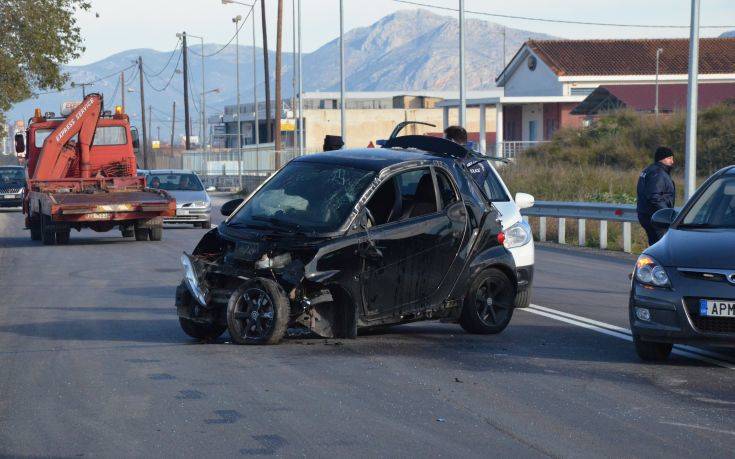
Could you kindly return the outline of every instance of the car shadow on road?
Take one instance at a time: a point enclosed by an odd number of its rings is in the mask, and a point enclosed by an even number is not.
[[[152,299],[170,299],[172,306],[175,297],[176,287],[174,286],[150,286],[146,287],[135,287],[119,288],[113,291],[123,296],[134,296]],[[181,271],[177,269],[176,272]]]
[[[64,245],[48,246],[43,245],[41,241],[32,241],[29,236],[23,237],[0,237],[0,246],[9,247],[34,247],[43,248],[46,250],[53,248],[63,249],[67,247],[94,245],[103,245],[125,243],[137,243],[134,238],[91,238],[77,237],[76,239],[72,233],[69,243]]]
[[[174,317],[175,313],[174,308],[134,307],[97,307],[93,306],[87,307],[68,307],[62,306],[54,307],[48,306],[50,307],[37,307],[34,309],[67,312],[78,312],[88,314],[92,314],[100,312],[106,312],[120,314],[134,313],[137,314],[154,314]]]
[[[55,341],[107,341],[149,343],[177,343],[186,344],[186,339],[180,329],[178,322],[173,317],[169,319],[148,319],[144,320],[122,319],[83,319],[0,325],[0,333],[8,333],[22,336],[40,338]]]

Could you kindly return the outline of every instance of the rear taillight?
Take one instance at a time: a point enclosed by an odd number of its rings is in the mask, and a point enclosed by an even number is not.
[[[498,233],[497,237],[499,244],[504,244],[505,240],[505,235],[502,231]]]

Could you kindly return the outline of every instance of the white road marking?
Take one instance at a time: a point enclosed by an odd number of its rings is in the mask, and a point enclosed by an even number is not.
[[[731,435],[735,435],[735,431],[724,430],[720,429],[715,429],[710,427],[702,426],[694,424],[681,423],[677,422],[668,422],[662,421],[661,424],[676,426],[709,431],[711,432],[720,433]]]
[[[526,308],[518,309],[520,310],[542,316],[597,332],[603,334],[627,341],[632,342],[632,334],[630,330],[626,328],[558,310],[533,304]],[[720,366],[728,369],[735,370],[735,366],[726,355],[691,346],[683,345],[675,345],[673,352],[674,354]]]

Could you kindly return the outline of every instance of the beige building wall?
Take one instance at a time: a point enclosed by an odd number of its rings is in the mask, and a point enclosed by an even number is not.
[[[443,123],[443,112],[442,108],[418,109],[372,109],[348,110],[346,114],[347,124],[347,137],[346,148],[366,148],[371,141],[374,145],[378,139],[387,139],[394,128],[400,121],[420,121],[435,124],[436,128],[418,125],[409,126],[404,129],[403,134],[424,134],[428,132],[441,132]],[[305,141],[307,153],[321,151],[325,135],[340,135],[340,111],[333,109],[324,109],[320,110],[304,110],[306,133]],[[480,113],[478,108],[467,108],[467,129],[471,132],[479,132]],[[496,115],[494,106],[487,106],[486,111],[486,132],[495,132],[495,123]],[[449,112],[449,124],[458,124],[458,111],[454,109]]]

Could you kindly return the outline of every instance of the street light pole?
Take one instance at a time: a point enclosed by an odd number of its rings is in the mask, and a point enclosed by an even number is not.
[[[257,2],[254,2],[251,6],[252,27],[253,41],[252,47],[253,61],[253,93],[254,115],[254,128],[255,144],[256,166],[258,170],[259,148],[260,139],[259,132],[259,112],[257,90],[257,68],[256,64],[257,60],[256,43],[256,31],[255,6]]]
[[[663,51],[663,48],[658,48],[656,52],[656,67],[655,90],[655,105],[654,110],[656,118],[658,118],[659,112],[659,82],[660,56]]]
[[[238,177],[239,189],[243,190],[242,175],[242,150],[241,146],[242,138],[240,112],[240,87],[239,64],[239,21],[243,18],[239,15],[233,18],[233,23],[235,24],[236,34],[236,109],[237,125],[238,137],[237,141],[238,161]]]
[[[460,88],[459,126],[465,127],[466,123],[466,87],[465,64],[465,38],[464,33],[465,11],[464,0],[459,0],[459,72],[460,80],[459,84]]]
[[[692,0],[691,5],[691,15],[690,38],[689,61],[688,89],[687,100],[686,141],[685,168],[685,199],[689,199],[693,194],[696,188],[696,168],[697,146],[697,124],[698,90],[699,36],[700,4],[700,0]]]
[[[305,147],[304,142],[304,128],[303,105],[303,88],[302,65],[302,37],[301,30],[302,32],[301,0],[297,0],[298,4],[298,107],[299,121],[298,125],[299,131],[299,155],[303,155]]]
[[[346,137],[346,112],[345,89],[345,73],[344,58],[345,60],[344,51],[344,9],[343,0],[340,0],[339,5],[340,9],[339,13],[340,21],[340,46],[339,50],[340,54],[340,109],[341,131],[342,142],[346,145],[347,138]]]

